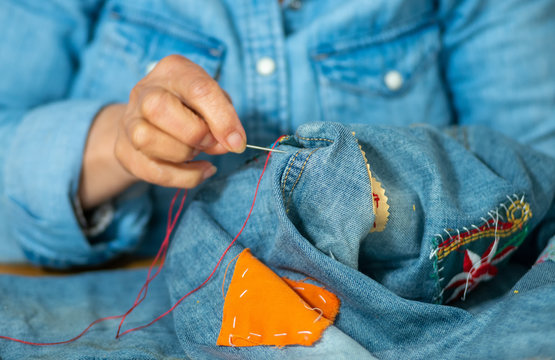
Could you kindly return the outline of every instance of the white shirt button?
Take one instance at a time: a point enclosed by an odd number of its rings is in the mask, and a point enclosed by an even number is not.
[[[259,59],[256,65],[256,69],[259,74],[265,76],[271,75],[275,70],[276,69],[276,65],[274,60],[268,57],[264,57],[260,59]]]
[[[404,80],[402,74],[395,70],[391,70],[386,73],[384,80],[385,84],[389,90],[394,91],[398,90],[402,87]]]
[[[152,61],[146,66],[145,70],[145,74],[149,74],[156,66],[158,63],[158,61]]]

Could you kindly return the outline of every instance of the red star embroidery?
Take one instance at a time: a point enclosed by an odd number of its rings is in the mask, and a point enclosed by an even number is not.
[[[496,254],[499,240],[497,238],[488,248],[481,257],[466,248],[463,264],[463,271],[452,278],[445,288],[445,290],[450,289],[454,289],[452,295],[446,302],[448,303],[458,298],[465,296],[467,291],[474,289],[480,282],[490,280],[497,274],[498,270],[494,265],[500,262],[515,250],[516,246],[507,246],[500,252]]]

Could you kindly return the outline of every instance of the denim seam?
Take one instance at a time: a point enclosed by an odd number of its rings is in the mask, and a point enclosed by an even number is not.
[[[296,135],[299,139],[310,141],[324,141],[329,142],[333,144],[334,142],[333,140],[322,138],[309,138]]]
[[[301,150],[298,150],[295,154],[290,161],[288,166],[287,167],[287,171],[283,181],[282,182],[281,187],[282,197],[285,201],[285,187],[289,174],[297,156],[300,154]]]
[[[473,224],[469,226],[474,229],[472,230],[465,226],[462,227],[463,235],[468,234],[466,240],[461,241],[461,229],[442,229],[448,236],[446,241],[443,234],[435,234],[431,240],[432,250],[429,256],[430,260],[434,259],[432,265],[433,270],[430,276],[436,283],[436,294],[433,298],[433,302],[438,303],[443,303],[443,294],[446,288],[441,285],[445,278],[440,276],[445,267],[440,267],[442,261],[448,257],[451,253],[466,245],[473,243],[478,240],[492,236],[496,239],[508,238],[516,234],[521,230],[524,231],[524,238],[528,232],[528,227],[523,227],[530,219],[533,215],[530,209],[530,205],[525,200],[525,193],[521,197],[513,193],[512,198],[506,194],[509,204],[501,203],[493,210],[487,212],[493,224],[488,219],[481,217],[483,224],[479,227]],[[498,229],[499,221],[508,222],[511,220],[518,221],[508,229]],[[522,211],[521,216],[518,220],[514,220],[514,211],[513,216],[510,220],[511,210]],[[441,249],[441,245],[450,239],[455,239],[448,246]],[[501,209],[505,210],[506,219],[504,219],[500,213]],[[516,203],[520,204],[521,208],[517,207]],[[491,230],[494,227],[493,235]],[[481,257],[480,261],[485,260]],[[464,295],[466,297],[466,289]]]
[[[305,160],[302,165],[298,176],[297,176],[296,180],[291,189],[289,192],[289,195],[285,209],[286,213],[288,212],[292,197],[293,192],[303,173],[306,165],[312,154],[320,148],[316,148],[310,152]]]
[[[356,133],[354,132],[352,132],[353,137],[354,137],[357,144],[361,153],[367,172],[368,178],[368,183],[371,189],[372,177],[372,176],[369,163],[367,157],[366,158],[366,153],[362,148],[356,137]]]
[[[285,202],[285,188],[288,177],[293,165],[295,162],[295,160],[301,152],[302,149],[299,149],[291,159],[288,165],[287,164],[286,174],[281,184],[281,187],[282,197]],[[325,141],[330,143],[333,144],[334,142],[333,140],[324,138],[313,138],[303,137],[297,134],[295,134],[295,138],[296,137],[303,140],[310,141]],[[280,141],[280,143],[289,138],[289,136],[287,136]],[[298,180],[298,177],[297,180],[294,185],[295,186]],[[290,190],[293,191],[294,187]],[[312,155],[312,153],[308,156]]]

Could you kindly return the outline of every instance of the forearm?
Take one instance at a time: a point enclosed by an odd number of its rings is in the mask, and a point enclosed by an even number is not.
[[[5,228],[10,237],[16,241],[29,260],[37,264],[52,267],[68,267],[74,265],[98,264],[136,247],[151,215],[151,203],[148,194],[143,191],[114,199],[114,218],[104,233],[98,235],[93,243],[86,238],[75,214],[74,201],[77,195],[85,145],[93,120],[105,104],[91,100],[67,100],[39,107],[12,119],[16,129],[11,132],[11,142],[6,152],[3,175],[5,190],[1,200],[5,216],[0,226]]]

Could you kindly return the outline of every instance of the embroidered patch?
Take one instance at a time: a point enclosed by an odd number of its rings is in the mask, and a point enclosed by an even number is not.
[[[542,252],[538,258],[535,264],[539,264],[544,262],[548,260],[555,261],[555,236],[553,236],[549,241],[547,245]]]
[[[322,288],[312,284],[281,278],[251,254],[249,249],[245,249],[241,253],[235,266],[234,273],[225,298],[222,323],[217,344],[223,346],[241,346],[272,345],[276,346],[295,345],[311,345],[321,337],[324,330],[333,323],[339,309],[339,299],[332,293]]]
[[[442,303],[444,298],[446,304],[459,298],[465,299],[467,293],[473,289],[481,282],[492,279],[498,272],[497,265],[512,254],[525,239],[529,230],[527,224],[532,216],[529,204],[524,199],[513,194],[513,198],[508,197],[510,203],[502,204],[494,211],[488,212],[489,219],[482,218],[483,222],[481,226],[472,225],[455,230],[449,229],[444,230],[448,237],[437,233],[434,242],[434,248],[430,255],[430,259],[435,257],[433,277],[437,279],[438,293],[435,302]]]
[[[388,221],[389,213],[388,197],[386,196],[385,191],[382,185],[376,178],[372,176],[369,163],[365,152],[362,148],[355,136],[355,140],[356,140],[365,162],[371,186],[373,199],[373,212],[375,216],[374,224],[370,231],[371,232],[380,232],[384,230],[386,225]],[[353,131],[352,134],[354,136],[357,134]]]

